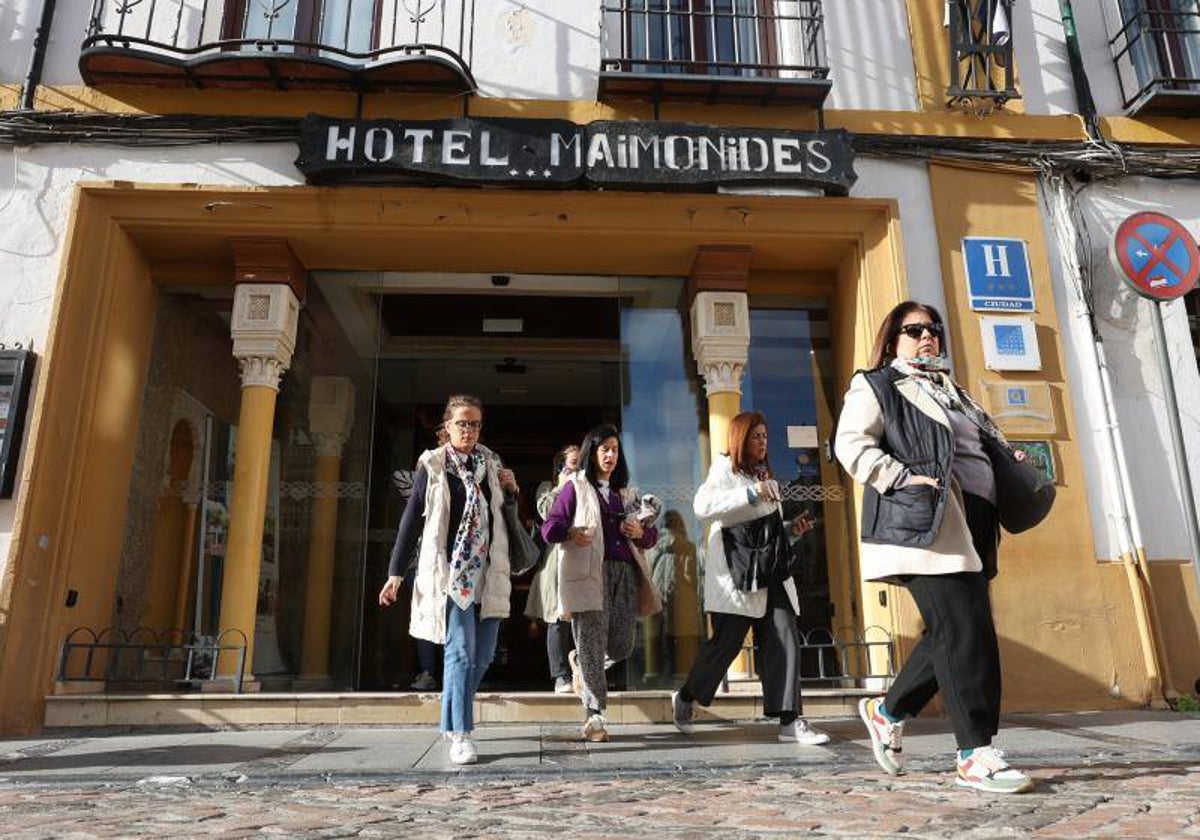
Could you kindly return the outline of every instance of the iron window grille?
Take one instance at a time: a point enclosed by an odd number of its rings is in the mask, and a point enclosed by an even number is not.
[[[1117,0],[1118,19],[1115,34],[1110,40],[1124,107],[1134,112],[1145,110],[1161,112],[1194,112],[1200,103],[1200,0]]]
[[[189,85],[199,87],[355,88],[474,89],[470,68],[474,40],[475,0],[94,0],[80,59],[82,76],[90,84]]]
[[[601,62],[601,98],[611,95],[651,95],[656,98],[700,95],[712,99],[807,100],[822,103],[830,87],[823,34],[823,12],[821,0],[602,0]]]
[[[1021,98],[1015,84],[1013,56],[1012,15],[1012,0],[947,0],[946,18],[949,43],[950,81],[947,93],[950,106],[988,104],[999,107],[1011,100]]]

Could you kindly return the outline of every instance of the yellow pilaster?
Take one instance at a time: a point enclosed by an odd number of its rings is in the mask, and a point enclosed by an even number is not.
[[[173,627],[184,631],[187,636],[187,620],[191,578],[195,553],[195,540],[198,512],[198,505],[194,503],[187,503],[185,512],[183,532],[178,565],[179,573]]]
[[[306,592],[301,679],[324,680],[329,676],[329,647],[332,606],[332,591],[338,507],[336,487],[340,477],[341,456],[317,456],[314,472],[314,484],[318,489],[313,500],[311,515],[311,527]]]
[[[238,358],[242,380],[227,546],[223,572],[219,630],[227,644],[239,641],[231,631],[238,631],[245,637],[246,649],[243,674],[248,677],[253,655],[263,533],[269,485],[274,415],[280,378],[290,363],[298,326],[299,302],[289,286],[281,283],[237,285],[231,319],[234,355]],[[236,658],[228,652],[220,658],[219,675],[227,676],[236,672]]]
[[[253,660],[254,637],[264,522],[267,501],[272,434],[277,390],[263,385],[250,385],[242,388],[226,554],[224,563],[219,627],[221,631],[238,630],[246,637],[246,671]],[[232,656],[222,657],[220,671],[222,675],[231,673],[237,664]]]

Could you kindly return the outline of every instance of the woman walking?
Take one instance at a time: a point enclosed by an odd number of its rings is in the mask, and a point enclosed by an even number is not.
[[[585,716],[582,734],[585,741],[608,741],[604,711],[607,704],[606,666],[625,660],[634,648],[636,619],[661,611],[661,601],[652,584],[643,550],[657,544],[657,530],[627,511],[637,510],[635,494],[629,489],[629,474],[615,425],[605,424],[588,431],[580,450],[581,469],[563,486],[543,525],[542,534],[546,542],[562,544],[559,572],[559,598],[563,614],[571,617]]]
[[[500,621],[508,615],[510,592],[508,538],[501,512],[504,491],[518,491],[513,472],[501,468],[498,457],[479,443],[483,417],[482,403],[475,397],[462,395],[449,398],[438,435],[441,446],[421,454],[410,500],[404,511],[391,557],[388,579],[378,597],[384,608],[397,601],[406,559],[419,549],[410,623],[411,636],[444,646],[441,730],[451,738],[450,760],[457,764],[475,763],[478,754],[472,740],[474,696],[495,652]]]
[[[773,479],[768,460],[768,437],[766,419],[759,411],[736,414],[728,431],[727,453],[718,456],[694,499],[695,515],[711,526],[705,563],[705,607],[712,621],[713,634],[702,646],[682,688],[672,695],[673,724],[686,735],[693,732],[694,703],[709,706],[728,668],[742,649],[747,632],[752,628],[764,654],[759,666],[765,716],[780,719],[778,740],[812,746],[827,743],[829,735],[811,727],[803,717],[799,686],[799,640],[796,624],[799,606],[795,583],[780,553],[787,548],[778,485]],[[753,552],[745,547],[750,541],[767,550]],[[812,529],[811,521],[801,519],[801,528]]]
[[[870,370],[855,375],[845,397],[836,437],[836,455],[853,478],[864,485],[860,562],[864,579],[902,584],[910,591],[926,628],[885,697],[861,700],[859,713],[868,729],[877,763],[892,776],[903,772],[902,732],[905,719],[916,716],[940,689],[957,741],[956,769],[958,785],[999,793],[1019,793],[1033,788],[1033,779],[1011,767],[991,744],[998,730],[1001,695],[1000,658],[987,581],[995,574],[999,532],[995,506],[996,483],[982,435],[1004,441],[994,423],[951,378],[945,353],[943,320],[934,307],[910,301],[895,306],[877,332]]]
[[[571,667],[567,656],[574,649],[570,621],[563,619],[559,602],[558,579],[560,546],[554,545],[548,547],[545,561],[531,582],[525,612],[528,618],[545,622],[547,658],[555,693],[567,694],[572,692]],[[563,447],[556,455],[553,464],[554,482],[544,482],[537,488],[536,505],[539,517],[545,521],[561,489],[579,466],[579,448],[576,444]]]

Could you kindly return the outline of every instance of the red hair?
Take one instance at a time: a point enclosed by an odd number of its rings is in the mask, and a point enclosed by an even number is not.
[[[749,463],[747,452],[753,430],[760,425],[765,427],[767,423],[765,416],[761,412],[753,411],[738,413],[732,420],[729,427],[727,441],[728,452],[733,470],[751,476],[751,469],[758,465]],[[766,467],[767,475],[771,475],[769,464],[765,458],[761,464]]]

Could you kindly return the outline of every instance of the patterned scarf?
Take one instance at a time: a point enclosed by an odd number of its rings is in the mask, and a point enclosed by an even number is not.
[[[446,470],[461,480],[467,493],[462,517],[454,537],[450,558],[451,576],[450,597],[460,608],[465,609],[475,602],[478,585],[488,558],[488,524],[481,484],[486,479],[487,465],[485,456],[477,449],[464,457],[447,445],[446,450]]]
[[[951,377],[949,359],[944,355],[934,356],[922,356],[909,359],[894,358],[891,364],[893,368],[916,381],[919,387],[946,409],[960,412],[975,424],[980,430],[1007,447],[1008,443],[1003,434],[987,414],[966,391],[960,388]]]

